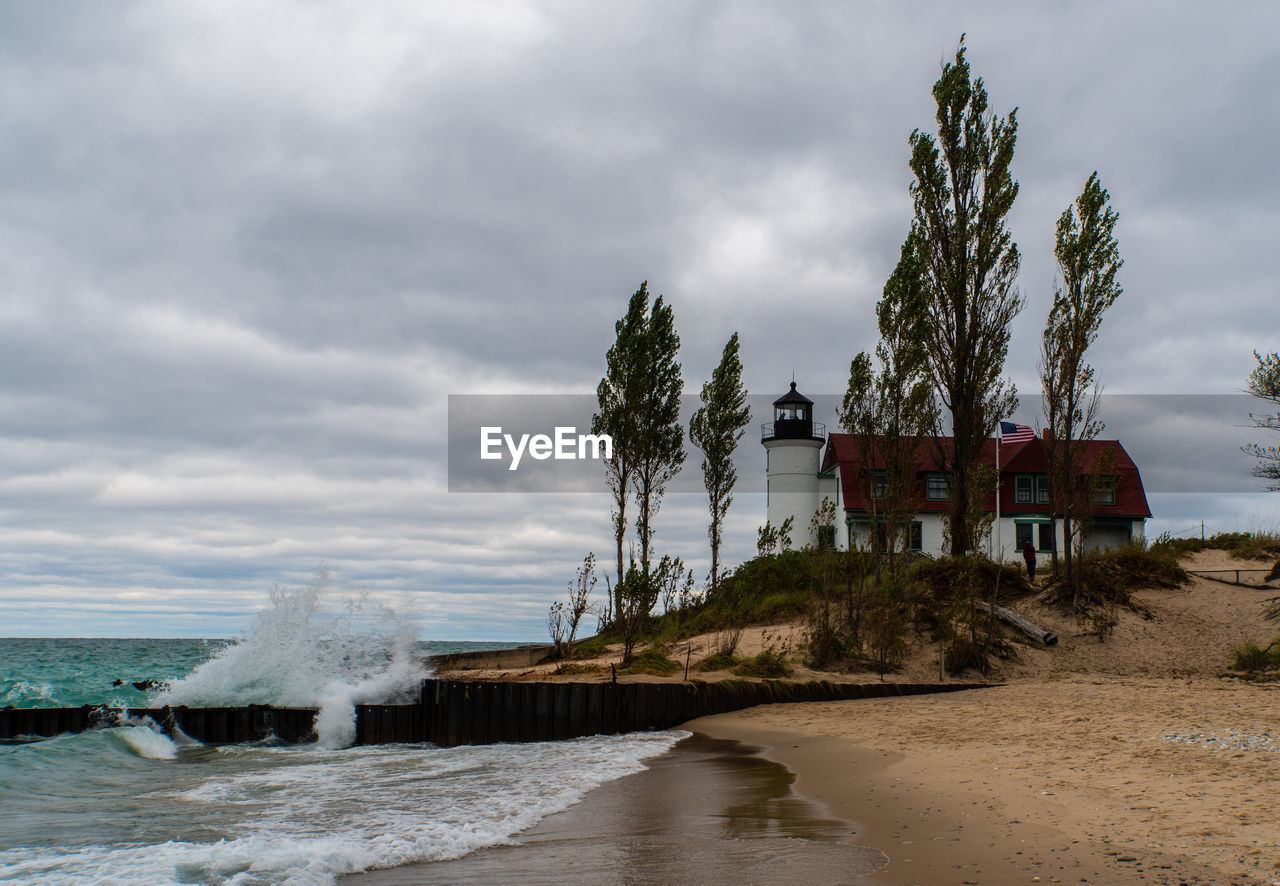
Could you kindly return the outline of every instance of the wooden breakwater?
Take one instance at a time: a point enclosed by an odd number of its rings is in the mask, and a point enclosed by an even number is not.
[[[273,736],[287,744],[314,740],[313,724],[318,710],[310,708],[287,708],[262,705],[199,708],[177,707],[121,709],[98,705],[87,705],[75,708],[0,709],[0,740],[54,736],[119,725],[140,725],[149,720],[170,736],[178,731],[203,743],[222,744],[262,740]]]
[[[499,682],[427,680],[423,685],[424,731],[425,740],[443,747],[470,744],[558,740],[594,735],[670,728],[696,718],[770,703],[848,700],[947,692],[990,685],[949,683],[934,684],[894,683],[850,684],[821,681],[802,682],[733,680],[720,682],[658,683],[632,682]],[[366,713],[358,722],[358,742],[373,744],[382,741],[380,706],[365,706]]]
[[[727,712],[767,703],[848,700],[947,692],[991,685],[954,683],[930,684],[898,683],[849,684],[825,682],[745,681],[737,680],[714,683],[574,682],[490,682],[429,679],[423,682],[418,704],[356,705],[356,745],[427,742],[443,747],[479,744],[559,740],[587,736],[669,728],[701,716]],[[315,709],[257,706],[205,708],[172,707],[121,711],[98,707],[0,710],[0,739],[46,737],[148,718],[171,736],[178,731],[206,744],[236,743],[274,738],[286,742],[314,741]]]

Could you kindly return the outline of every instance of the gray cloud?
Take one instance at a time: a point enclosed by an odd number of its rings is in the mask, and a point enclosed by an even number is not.
[[[1096,168],[1120,212],[1124,292],[1092,354],[1108,394],[1228,394],[1242,388],[1255,349],[1280,349],[1280,315],[1269,259],[1277,223],[1275,10],[1259,1],[1212,12],[1181,2],[1154,19],[1142,4],[1083,2],[1036,8],[754,3],[452,6],[403,2],[378,7],[301,3],[257,7],[78,3],[6,7],[0,16],[0,380],[0,633],[226,634],[244,626],[274,581],[300,584],[325,565],[382,598],[403,600],[437,636],[538,637],[547,605],[587,550],[609,551],[608,499],[601,495],[466,496],[446,493],[448,394],[589,394],[598,380],[615,321],[642,278],[675,305],[688,392],[695,393],[732,330],[741,332],[747,385],[760,396],[781,393],[793,370],[805,391],[842,391],[850,357],[875,343],[873,307],[910,221],[906,136],[933,121],[929,89],[962,30],[997,111],[1019,106],[1019,203],[1010,221],[1022,251],[1027,310],[1015,321],[1008,373],[1032,392],[1038,337],[1052,288],[1052,224]],[[1205,423],[1130,433],[1112,425],[1160,488],[1185,488],[1196,446],[1216,447],[1206,491],[1248,489],[1247,466]],[[705,569],[703,512],[695,496],[675,496],[661,511],[659,543]],[[1197,507],[1222,524],[1276,513],[1270,498],[1203,496],[1153,505],[1185,523]],[[732,512],[731,559],[750,555],[763,503],[744,492]]]

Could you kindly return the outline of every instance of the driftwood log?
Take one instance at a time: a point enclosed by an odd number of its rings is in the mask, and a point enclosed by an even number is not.
[[[1046,646],[1056,645],[1058,641],[1056,634],[1038,627],[1025,618],[1010,610],[999,606],[994,606],[995,617],[1018,630],[1030,638]],[[977,604],[978,608],[985,612],[991,612],[991,605],[980,600]]]

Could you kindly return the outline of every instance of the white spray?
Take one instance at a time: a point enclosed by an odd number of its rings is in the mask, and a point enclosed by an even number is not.
[[[416,630],[387,608],[367,612],[365,599],[350,600],[345,615],[333,616],[322,613],[321,602],[332,586],[326,573],[302,589],[273,589],[268,607],[256,615],[246,636],[221,650],[213,658],[152,697],[152,705],[227,706],[254,704],[320,708],[315,725],[319,742],[326,747],[347,747],[355,740],[355,704],[411,702],[427,672],[413,654]]]

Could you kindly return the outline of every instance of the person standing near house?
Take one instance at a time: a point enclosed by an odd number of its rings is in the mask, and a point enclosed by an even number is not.
[[[1035,548],[1031,542],[1029,540],[1024,544],[1022,553],[1027,566],[1028,573],[1030,581],[1034,581],[1036,568],[1036,552]]]

